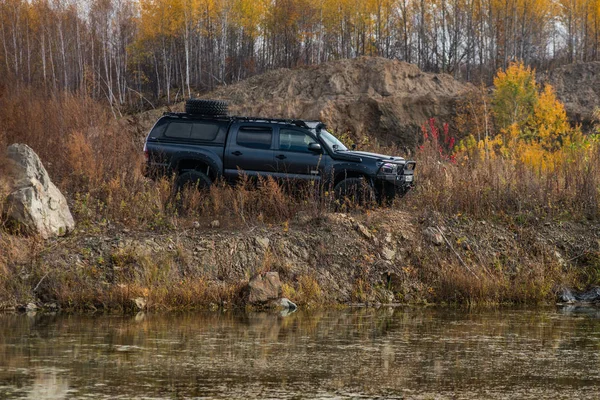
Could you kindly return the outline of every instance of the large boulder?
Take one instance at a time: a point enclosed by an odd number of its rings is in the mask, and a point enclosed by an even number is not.
[[[248,284],[248,302],[251,304],[258,304],[256,305],[264,304],[273,300],[279,299],[281,295],[282,289],[281,281],[277,272],[266,272],[268,273],[259,274],[253,277]]]
[[[9,184],[12,190],[7,199],[5,208],[9,219],[14,222],[26,233],[39,235],[43,238],[47,238],[64,235],[74,229],[74,221],[69,209],[65,198],[55,185],[51,181],[47,172],[36,153],[28,146],[24,144],[14,144],[8,147],[7,156],[9,163],[10,171]]]

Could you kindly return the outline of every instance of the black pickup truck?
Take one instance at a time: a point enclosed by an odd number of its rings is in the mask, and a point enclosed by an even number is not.
[[[342,198],[351,194],[359,194],[361,200],[372,198],[381,201],[405,194],[414,184],[414,171],[416,163],[402,158],[359,151],[349,149],[327,130],[323,123],[316,121],[292,120],[227,116],[225,104],[216,101],[200,100],[188,100],[185,113],[165,113],[155,124],[147,136],[144,148],[147,161],[147,174],[152,177],[175,174],[176,186],[181,187],[187,184],[194,184],[204,189],[219,178],[234,183],[242,172],[250,177],[269,176],[288,182],[300,180],[313,180],[323,184],[318,186],[329,191],[332,187],[336,196]]]

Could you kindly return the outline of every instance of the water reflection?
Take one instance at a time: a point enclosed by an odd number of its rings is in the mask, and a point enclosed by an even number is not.
[[[560,313],[567,315],[584,315],[591,318],[600,319],[600,307],[592,305],[565,305],[560,308]]]
[[[53,400],[59,400],[66,399],[69,391],[69,386],[68,379],[59,375],[58,371],[50,367],[50,369],[46,371],[37,370],[33,379],[32,386],[27,391],[27,399],[36,400],[42,399]]]
[[[0,398],[70,399],[87,398],[352,398],[358,397],[467,399],[472,398],[598,398],[600,393],[600,320],[595,313],[565,309],[484,311],[468,312],[452,309],[394,309],[298,312],[286,316],[262,313],[246,314],[225,313],[150,315],[141,313],[133,317],[36,315],[32,316],[0,315]]]

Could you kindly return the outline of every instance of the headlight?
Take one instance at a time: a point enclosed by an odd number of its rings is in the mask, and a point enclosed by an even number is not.
[[[396,164],[389,163],[385,163],[381,165],[380,169],[380,173],[387,174],[396,174],[397,169],[398,165]]]

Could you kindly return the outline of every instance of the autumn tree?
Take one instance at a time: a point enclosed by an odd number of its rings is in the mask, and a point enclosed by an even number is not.
[[[532,133],[532,137],[540,142],[546,150],[553,151],[558,149],[565,145],[570,143],[570,136],[573,132],[568,120],[564,106],[556,97],[554,90],[551,85],[545,85],[543,90],[539,95],[532,114],[530,120],[529,126]]]
[[[505,70],[500,70],[494,80],[493,109],[497,127],[501,130],[507,130],[510,126],[515,125],[520,129],[527,123],[533,111],[538,99],[537,92],[537,85],[535,79],[535,74],[530,67],[525,67],[523,63],[511,63],[509,67]]]
[[[32,86],[51,92],[64,90],[84,92],[107,101],[115,110],[132,103],[150,104],[159,101],[169,102],[275,68],[317,64],[332,60],[366,55],[381,56],[417,64],[422,70],[450,73],[459,78],[491,85],[498,69],[506,70],[516,59],[532,69],[543,70],[568,62],[598,60],[600,56],[600,0],[241,0],[44,0],[0,0],[0,80],[2,84],[21,87]],[[498,112],[503,127],[515,119]]]

